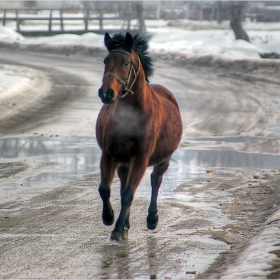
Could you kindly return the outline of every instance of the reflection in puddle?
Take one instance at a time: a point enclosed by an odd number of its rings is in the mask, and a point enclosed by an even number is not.
[[[190,169],[196,166],[207,168],[211,167],[222,168],[233,168],[256,169],[267,169],[276,168],[280,166],[280,157],[279,155],[248,153],[237,151],[232,148],[213,148],[209,150],[207,149],[198,150],[192,149],[182,149],[177,151],[174,155],[173,159],[177,161],[179,165],[183,164],[188,165]]]
[[[263,139],[263,137],[244,136],[233,136],[229,137],[207,137],[209,138],[203,137],[198,138],[188,137],[183,137],[182,140],[184,142],[193,142],[200,141],[205,142],[203,141],[210,142],[216,142],[235,143],[243,143],[252,141],[260,139]]]
[[[280,123],[277,123],[273,124],[267,125],[267,131],[269,132],[269,136],[272,137],[279,137],[280,135]]]
[[[93,138],[87,137],[72,138],[52,139],[44,137],[32,137],[28,138],[8,138],[0,140],[0,157],[3,159],[21,159],[23,158],[43,161],[45,166],[45,170],[41,172],[38,170],[34,172],[34,176],[26,178],[25,182],[40,182],[75,179],[77,176],[80,177],[87,174],[91,174],[99,171],[99,166],[100,150]]]

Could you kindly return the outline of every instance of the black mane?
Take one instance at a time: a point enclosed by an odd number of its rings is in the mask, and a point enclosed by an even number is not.
[[[148,55],[148,45],[147,41],[144,37],[140,37],[137,33],[133,38],[133,48],[136,53],[137,53],[140,59],[145,73],[146,81],[148,84],[153,72],[153,67],[151,58]],[[107,46],[109,51],[119,48],[121,48],[127,51],[131,51],[126,48],[124,41],[125,37],[121,34],[115,34],[110,42],[109,46]]]

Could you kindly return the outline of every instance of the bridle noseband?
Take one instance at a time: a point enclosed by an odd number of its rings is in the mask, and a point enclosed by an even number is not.
[[[131,53],[121,49],[115,49],[110,51],[111,52],[121,52],[130,55],[132,58],[132,64],[129,73],[128,78],[125,80],[120,77],[116,74],[112,72],[107,72],[103,77],[102,82],[104,81],[105,77],[109,76],[113,76],[114,77],[122,84],[124,89],[123,90],[122,95],[121,93],[120,98],[124,98],[130,91],[131,94],[135,94],[134,93],[132,90],[132,88],[139,74],[140,70],[140,59],[138,55],[137,54],[138,60],[138,68],[137,72],[135,71],[134,66],[134,58],[132,54]],[[132,72],[133,72],[134,78],[130,86],[131,87],[128,87]]]

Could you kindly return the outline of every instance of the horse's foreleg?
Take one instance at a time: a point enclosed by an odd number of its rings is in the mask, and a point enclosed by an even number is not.
[[[164,172],[166,171],[169,165],[169,158],[168,160],[155,166],[151,175],[151,184],[152,190],[150,206],[149,205],[147,220],[147,228],[153,230],[157,227],[158,223],[158,218],[157,211],[158,213],[157,204],[157,199],[159,190],[162,180]]]
[[[114,212],[111,205],[110,200],[110,195],[111,191],[110,188],[114,175],[116,167],[116,165],[111,159],[109,156],[103,153],[101,159],[100,165],[101,173],[101,182],[99,188],[99,193],[103,202],[102,220],[105,225],[112,225],[114,221]]]
[[[121,186],[120,191],[120,195],[122,195],[122,193],[124,190],[126,186],[129,170],[130,169],[126,166],[120,166],[117,170],[118,175],[120,180]],[[128,212],[125,221],[124,227],[128,229],[130,228],[129,218],[129,214]]]
[[[122,240],[127,239],[128,235],[129,223],[129,219],[130,209],[135,191],[141,180],[144,174],[148,164],[148,159],[146,158],[140,159],[138,158],[131,161],[130,167],[127,178],[125,187],[122,189],[121,196],[121,210],[118,218],[116,222],[114,230],[112,231],[111,238],[113,240],[121,241]]]

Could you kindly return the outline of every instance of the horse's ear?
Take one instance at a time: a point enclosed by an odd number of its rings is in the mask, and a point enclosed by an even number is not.
[[[133,47],[133,40],[132,35],[128,32],[127,31],[125,38],[124,43],[126,47],[129,51],[131,51]]]
[[[109,32],[106,32],[104,38],[104,43],[107,49],[109,50],[111,38],[109,34],[107,33]]]

